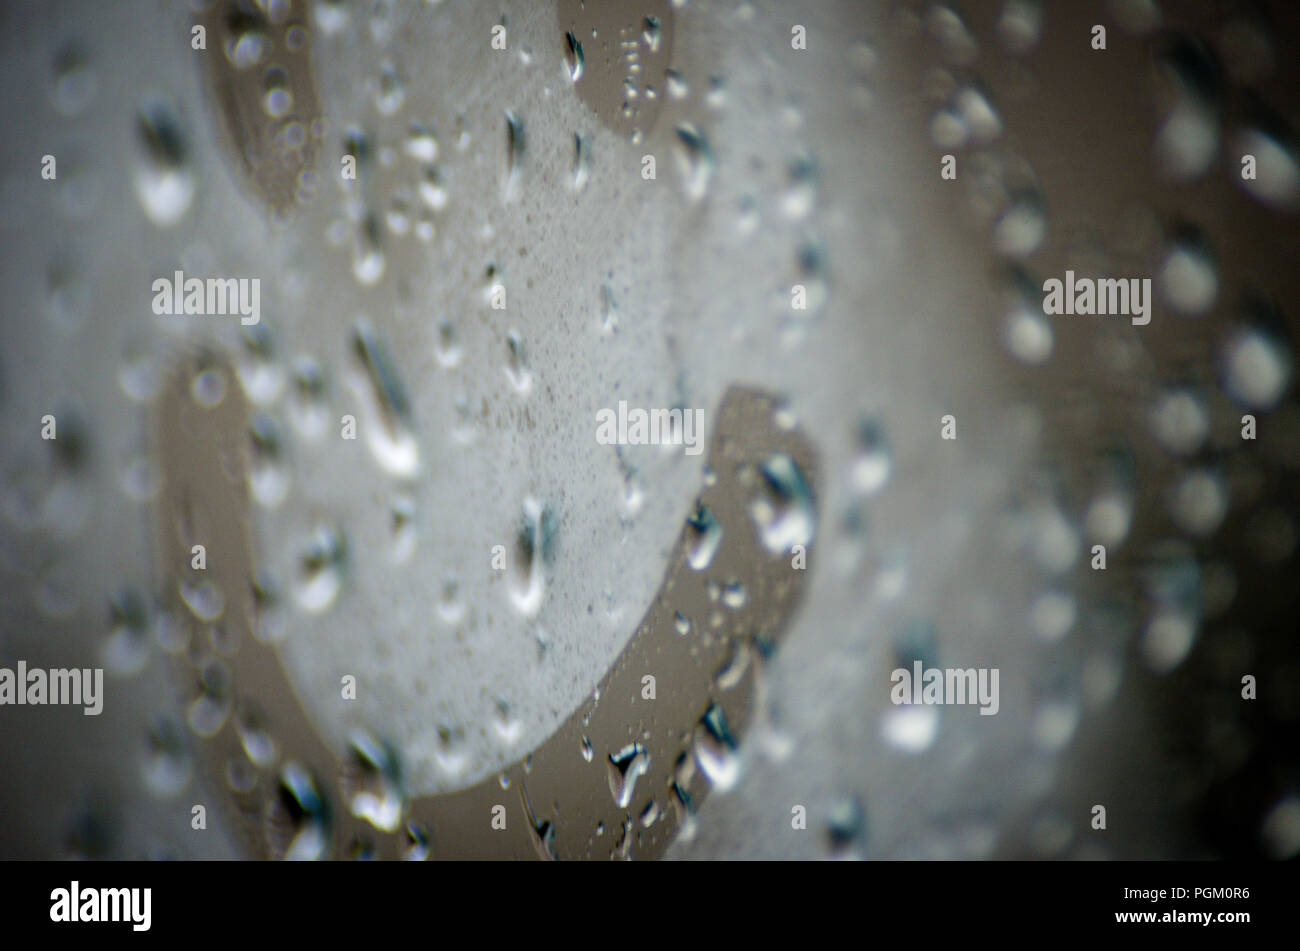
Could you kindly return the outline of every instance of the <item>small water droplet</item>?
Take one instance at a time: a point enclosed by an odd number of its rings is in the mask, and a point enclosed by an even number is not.
[[[1190,455],[1198,451],[1208,437],[1210,424],[1209,411],[1203,394],[1195,388],[1182,386],[1168,389],[1159,395],[1150,413],[1150,425],[1157,442],[1167,451],[1175,455]]]
[[[633,743],[608,757],[608,775],[610,791],[619,808],[626,809],[631,803],[637,779],[650,768],[650,755],[642,745]]]
[[[214,658],[204,663],[200,673],[199,694],[190,704],[187,713],[187,721],[191,729],[199,736],[208,737],[215,735],[225,723],[232,707],[231,676],[228,667],[222,662]]]
[[[194,180],[188,164],[188,146],[177,115],[162,99],[152,98],[145,101],[137,120],[137,129],[143,153],[134,177],[136,193],[147,216],[159,228],[169,228],[178,223],[190,206],[194,191]]]
[[[566,63],[570,80],[575,83],[581,79],[584,71],[585,61],[582,44],[572,32],[566,32]]]
[[[694,730],[692,751],[696,763],[717,792],[725,793],[734,787],[741,775],[741,762],[736,750],[736,743],[731,733],[722,707],[715,703],[710,705]]]
[[[268,808],[266,822],[268,840],[273,858],[288,860],[322,860],[329,852],[329,808],[310,772],[298,762],[288,762],[282,769],[277,789]]]
[[[311,614],[319,614],[328,610],[335,602],[342,586],[343,570],[346,554],[346,543],[342,532],[337,527],[321,524],[316,527],[299,559],[299,573],[295,590],[296,601],[303,610]]]
[[[1157,284],[1167,304],[1180,313],[1191,316],[1203,314],[1214,304],[1218,290],[1217,266],[1211,251],[1197,232],[1185,230],[1174,238],[1160,266],[1157,276]]]
[[[800,468],[788,454],[778,453],[769,457],[761,466],[762,481],[760,494],[750,501],[750,512],[758,526],[764,546],[773,554],[789,552],[797,545],[808,546],[813,540],[816,524],[816,512],[811,490]]]
[[[149,729],[146,754],[143,766],[143,776],[146,787],[155,795],[166,798],[177,795],[188,785],[192,771],[192,761],[181,724],[172,717],[164,715],[155,719]]]
[[[690,123],[683,123],[676,128],[678,166],[684,191],[690,201],[697,202],[704,198],[708,191],[713,173],[714,161],[711,149],[707,140],[699,129]]]
[[[400,778],[400,769],[396,755],[391,749],[365,730],[353,730],[345,762],[341,769],[340,781],[344,798],[351,813],[358,818],[363,819],[380,831],[391,832],[396,830],[401,821],[405,805]]]
[[[710,509],[698,503],[696,510],[688,519],[690,541],[687,550],[687,562],[693,570],[704,571],[711,563],[721,542],[723,533],[722,527]]]

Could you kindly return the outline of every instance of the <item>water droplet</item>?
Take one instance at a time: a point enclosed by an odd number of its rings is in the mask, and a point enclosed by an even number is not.
[[[224,614],[225,600],[224,595],[220,588],[211,581],[203,580],[193,584],[183,581],[178,586],[181,598],[194,616],[201,621],[210,622],[218,620]]]
[[[1160,674],[1168,673],[1178,666],[1190,651],[1196,637],[1199,621],[1195,616],[1184,609],[1170,606],[1159,608],[1147,624],[1142,636],[1141,647],[1144,659],[1153,672]]]
[[[833,855],[840,857],[859,846],[865,835],[866,823],[865,813],[859,799],[855,796],[845,796],[837,799],[830,808],[827,823],[828,844]]]
[[[789,184],[781,201],[782,212],[790,221],[801,221],[812,212],[816,197],[817,171],[812,159],[804,158],[793,163],[789,171]]]
[[[851,477],[854,488],[860,495],[871,496],[880,491],[888,481],[892,468],[892,452],[882,425],[878,419],[868,418],[859,423],[856,442],[857,452],[852,462]]]
[[[761,494],[750,501],[750,512],[758,526],[764,546],[774,555],[791,551],[795,545],[808,546],[813,540],[816,523],[816,511],[810,488],[800,468],[788,454],[778,453],[769,457],[761,466],[762,481]]]
[[[1074,625],[1077,617],[1077,606],[1074,597],[1067,592],[1058,590],[1048,590],[1039,595],[1031,605],[1029,621],[1030,628],[1039,639],[1049,643],[1055,643],[1065,637]]]
[[[326,858],[329,848],[329,813],[327,804],[309,771],[297,762],[288,762],[282,769],[276,793],[268,808],[266,821],[268,841],[273,858],[288,860],[320,860]]]
[[[887,711],[881,719],[881,734],[884,741],[899,751],[913,755],[924,752],[932,745],[938,731],[939,719],[939,709],[934,706],[904,704]]]
[[[295,591],[297,604],[305,611],[311,614],[319,614],[328,610],[334,603],[342,586],[344,564],[346,556],[346,543],[342,532],[337,527],[321,524],[315,528],[299,560],[299,576]]]
[[[1040,0],[1008,0],[1004,4],[998,23],[998,31],[1006,50],[1015,55],[1024,54],[1036,46],[1041,37],[1043,16]]]
[[[145,601],[137,591],[125,587],[115,594],[110,603],[111,631],[103,649],[104,666],[117,675],[127,676],[138,673],[148,661],[150,644],[148,616]]]
[[[352,734],[345,763],[341,770],[341,783],[343,795],[351,813],[358,818],[363,819],[380,831],[394,832],[400,824],[405,805],[400,779],[400,771],[396,755],[391,749],[363,730],[355,730]]]
[[[505,113],[505,131],[506,135],[505,152],[504,187],[506,201],[512,197],[516,188],[519,166],[525,150],[525,136],[523,120],[508,109]]]
[[[1272,409],[1282,398],[1290,382],[1292,371],[1292,361],[1287,348],[1277,336],[1262,327],[1248,326],[1233,331],[1223,347],[1220,356],[1220,365],[1225,388],[1229,395],[1248,408],[1265,410]]]
[[[216,659],[210,659],[203,665],[200,675],[199,694],[190,704],[187,713],[187,721],[191,729],[199,736],[208,737],[215,735],[225,723],[232,707],[231,678],[229,670],[224,663]]]
[[[690,541],[687,550],[687,561],[691,568],[697,571],[704,571],[711,563],[721,542],[723,533],[722,527],[710,509],[698,503],[696,510],[688,519]]]
[[[1260,835],[1265,848],[1272,859],[1280,861],[1293,860],[1300,851],[1300,796],[1293,793],[1281,798],[1271,807],[1262,824]]]
[[[623,748],[619,752],[608,757],[608,776],[610,791],[619,808],[626,809],[631,803],[637,779],[650,768],[650,756],[643,746],[634,743]]]
[[[51,94],[55,108],[64,117],[74,117],[84,111],[93,99],[97,88],[96,76],[85,55],[77,48],[66,48],[57,55],[54,66],[54,82]]]
[[[678,166],[684,191],[690,201],[697,202],[704,198],[708,191],[713,171],[714,159],[708,142],[701,131],[691,123],[683,123],[676,128]]]
[[[516,551],[513,560],[513,581],[510,587],[510,597],[515,608],[526,618],[535,618],[540,611],[544,595],[543,563],[550,555],[554,530],[553,516],[542,501],[528,497],[524,502],[522,522],[516,536]]]
[[[1272,133],[1252,127],[1237,137],[1234,150],[1238,156],[1251,155],[1255,157],[1255,178],[1243,179],[1241,175],[1242,166],[1239,160],[1230,165],[1230,172],[1234,180],[1261,202],[1283,211],[1293,209],[1300,197],[1300,160],[1290,136],[1283,130]]]
[[[405,86],[393,63],[386,61],[381,67],[380,77],[375,94],[375,104],[377,109],[382,115],[391,116],[397,113],[402,107],[405,101]]]
[[[575,83],[582,78],[585,62],[582,44],[572,32],[566,32],[566,63],[570,80]]]
[[[314,359],[304,356],[296,359],[293,366],[293,386],[288,403],[288,413],[290,421],[301,438],[311,440],[323,434],[329,422],[329,415],[325,400],[325,382],[323,370]]]
[[[207,408],[216,407],[224,398],[227,391],[226,373],[215,367],[206,367],[197,372],[191,382],[190,391],[192,397],[196,403]]]
[[[1208,437],[1210,424],[1208,407],[1202,393],[1191,387],[1179,387],[1166,390],[1157,399],[1150,413],[1150,425],[1157,442],[1167,451],[1175,455],[1190,455],[1198,451]]]
[[[994,228],[994,243],[1000,253],[1012,258],[1024,258],[1036,251],[1044,239],[1047,229],[1047,215],[1041,197],[1034,193],[1025,193],[1014,198],[998,220]]]
[[[1092,538],[1103,544],[1113,546],[1118,545],[1128,536],[1134,513],[1136,489],[1136,465],[1132,454],[1124,450],[1104,454],[1100,462],[1099,489],[1089,505],[1084,518],[1085,529]]]
[[[143,766],[143,776],[146,787],[155,795],[166,798],[177,795],[189,784],[192,771],[192,762],[183,728],[174,718],[165,715],[155,719],[149,729],[146,755]]]
[[[255,413],[250,422],[250,440],[252,449],[249,460],[248,480],[251,496],[257,504],[270,508],[278,506],[288,494],[290,483],[287,467],[283,463],[281,455],[281,438],[278,425],[272,417],[265,413]]]
[[[725,793],[734,787],[741,775],[741,762],[736,750],[736,743],[731,733],[723,708],[714,702],[708,709],[695,728],[693,738],[693,756],[701,771],[719,793]]]
[[[681,612],[677,611],[674,618],[674,624],[679,635],[685,636],[690,633],[692,626],[691,620]]]
[[[405,831],[406,839],[402,851],[402,858],[407,861],[426,861],[431,855],[430,837],[427,829],[422,822],[413,819],[407,822]]]
[[[1027,365],[1036,366],[1045,362],[1051,355],[1054,344],[1054,330],[1043,313],[1041,300],[1033,283],[1024,272],[1017,269],[1010,278],[1005,293],[1007,308],[1002,326],[1002,342],[1011,355]]]
[[[372,423],[364,427],[372,456],[384,471],[397,477],[409,477],[418,470],[420,454],[418,444],[409,423],[410,409],[405,389],[387,349],[370,323],[363,319],[354,327],[352,340],[354,351],[364,370],[367,386],[355,388],[365,401]]]
[[[1204,537],[1213,534],[1222,522],[1228,508],[1228,489],[1226,481],[1220,473],[1204,468],[1188,470],[1175,483],[1169,501],[1171,513],[1177,525],[1190,535]]]
[[[431,129],[421,123],[412,123],[409,128],[408,135],[404,148],[405,154],[414,160],[425,163],[432,163],[437,159],[439,152],[438,143]]]
[[[134,180],[137,195],[147,216],[159,228],[168,228],[177,224],[191,205],[195,185],[188,163],[188,147],[178,117],[162,99],[148,99],[143,106],[137,120],[137,129],[144,157],[137,167]]]
[[[264,716],[256,705],[249,701],[243,701],[235,719],[235,724],[242,748],[250,763],[260,769],[269,769],[279,757],[279,745],[267,730]]]
[[[1210,250],[1198,233],[1188,230],[1176,237],[1161,264],[1157,276],[1157,284],[1167,304],[1180,313],[1193,316],[1205,313],[1214,303],[1218,290],[1217,266]]]

